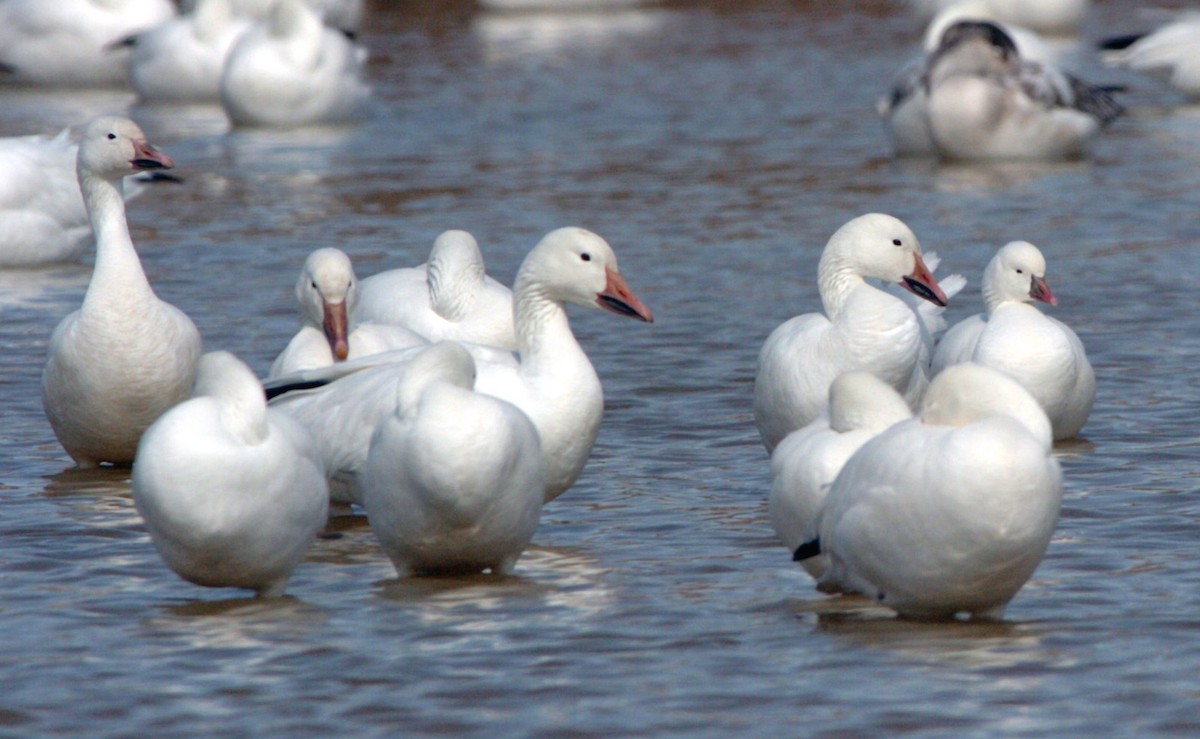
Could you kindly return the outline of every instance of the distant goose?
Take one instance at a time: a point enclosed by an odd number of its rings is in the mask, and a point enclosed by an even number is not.
[[[1200,98],[1200,13],[1185,13],[1173,21],[1149,33],[1110,38],[1101,43],[1101,48],[1106,51],[1101,55],[1105,63],[1163,77],[1171,87],[1193,98]]]
[[[364,0],[303,0],[307,5],[319,14],[326,25],[349,33],[356,32],[361,25],[364,9]],[[243,18],[258,20],[265,18],[278,0],[229,0],[231,7],[236,15]],[[181,4],[185,9],[199,4],[201,0],[183,0]]]
[[[870,439],[895,424],[912,416],[912,412],[905,400],[891,387],[868,372],[849,372],[839,376],[830,387],[828,410],[806,426],[787,435],[775,449],[771,458],[771,485],[768,501],[768,511],[775,531],[790,552],[805,542],[817,537],[819,515],[830,486],[847,460]],[[823,554],[801,562],[813,577],[820,576],[829,563]]]
[[[466,231],[448,230],[439,235],[433,245],[427,263],[414,268],[393,269],[367,277],[360,284],[356,316],[363,321],[404,326],[431,341],[450,339],[516,350],[517,343],[513,320],[512,293],[507,287],[486,275],[482,254],[474,237]]]
[[[596,372],[571,330],[564,304],[568,302],[650,322],[653,315],[631,291],[617,267],[617,259],[610,246],[598,234],[570,226],[549,233],[528,253],[517,275],[514,293],[519,363],[509,355],[492,359],[477,354],[477,391],[508,401],[522,410],[537,428],[546,464],[545,501],[550,501],[569,489],[584,468],[597,435],[604,408],[603,390]],[[392,361],[384,354],[305,373],[300,387],[316,389],[280,395],[273,403],[302,421],[315,433],[328,472],[337,484],[332,491],[339,501],[356,499],[355,479],[366,459],[372,432],[381,420],[392,415],[396,407],[396,377],[414,352],[406,349]]]
[[[491,571],[496,574],[508,574],[538,527],[545,486],[544,464],[537,431],[527,416],[512,404],[474,391],[475,365],[470,353],[458,343],[442,342],[420,351],[400,372],[396,412],[382,420],[374,432],[360,478],[364,506],[372,529],[401,575]]]
[[[250,25],[250,21],[234,15],[230,0],[198,0],[190,13],[170,20],[130,37],[124,42],[132,48],[129,61],[129,82],[143,101],[190,102],[218,102],[220,79],[225,62],[235,42]]]
[[[268,409],[258,380],[247,366],[228,352],[214,352],[203,355],[196,374],[196,386],[191,398],[165,412],[143,435],[133,468],[132,495],[156,548],[167,565],[184,579],[203,586],[249,588],[264,596],[282,596],[286,581],[328,519],[328,490],[312,436],[301,425],[278,411]]]
[[[906,224],[891,216],[874,213],[854,218],[835,232],[824,249],[818,268],[818,289],[825,312],[804,314],[784,322],[771,332],[759,353],[755,383],[754,416],[763,442],[769,453],[787,434],[808,424],[821,413],[827,402],[830,386],[841,373],[858,370],[871,372],[904,396],[910,404],[918,402],[928,381],[920,359],[927,354],[927,332],[915,312],[903,301],[868,283],[868,277],[899,285],[936,305],[944,306],[948,298],[922,259],[920,243]]]
[[[171,0],[4,0],[0,5],[0,65],[7,73],[0,73],[0,77],[24,84],[71,87],[122,86],[126,84],[127,51],[111,46],[131,35],[150,28],[171,18],[177,13]]]
[[[916,418],[900,422],[866,443],[847,461],[830,488],[820,515],[819,537],[797,548],[797,560],[821,553],[830,558],[821,582],[824,589],[858,591],[907,617],[946,618],[965,613],[977,618],[996,619],[1038,566],[1048,546],[1058,518],[1062,492],[1061,470],[1052,455],[1049,423],[1035,400],[1010,377],[972,363],[952,366],[932,381]]]
[[[304,323],[283,351],[277,357],[270,368],[270,376],[275,377],[385,351],[426,344],[425,339],[400,326],[354,322],[352,318],[359,291],[359,284],[348,256],[337,248],[325,247],[309,253],[295,287],[295,293]]]
[[[360,116],[371,91],[363,80],[367,49],[353,43],[341,33],[323,25],[319,16],[300,0],[279,0],[265,19],[244,33],[231,50],[220,81],[220,98],[227,115],[236,126],[289,127],[354,121]]]
[[[173,306],[158,299],[147,281],[128,231],[122,194],[122,178],[138,171],[173,167],[171,159],[147,143],[144,134],[134,121],[106,116],[87,125],[78,152],[79,181],[96,238],[96,258],[92,277],[80,309],[63,319],[50,337],[47,362],[42,377],[43,405],[48,419],[61,444],[80,467],[93,467],[103,462],[126,464],[132,462],[140,435],[160,414],[189,395],[202,341],[191,319]]]
[[[970,361],[998,370],[1015,379],[1037,400],[1049,417],[1055,440],[1075,437],[1087,420],[1095,400],[1096,388],[1095,376],[1081,341],[1071,328],[1033,307],[1029,301],[1038,301],[1053,305],[1058,304],[1045,279],[1046,263],[1041,251],[1028,242],[1016,241],[1003,246],[988,264],[981,283],[987,312],[967,318],[951,327],[942,338],[934,355],[932,370],[935,375],[954,364]]]
[[[1071,35],[1076,33],[1090,5],[1090,0],[909,0],[914,9],[924,18],[930,18],[948,9],[962,6],[969,7],[976,18],[1020,26],[1048,35]]]

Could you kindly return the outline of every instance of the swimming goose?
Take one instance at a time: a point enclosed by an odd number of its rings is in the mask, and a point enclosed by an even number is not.
[[[928,382],[920,360],[925,348],[926,333],[918,316],[905,302],[866,282],[869,277],[898,284],[925,300],[944,306],[948,298],[924,263],[918,239],[904,223],[889,215],[873,213],[854,218],[836,231],[826,245],[818,267],[818,287],[825,312],[799,315],[778,326],[767,338],[759,354],[755,384],[754,414],[761,437],[769,453],[790,432],[805,426],[820,414],[827,402],[830,384],[842,373],[855,370],[870,371],[915,405]]]
[[[1040,312],[1029,302],[1038,301],[1053,305],[1058,304],[1045,279],[1046,263],[1041,251],[1028,241],[1013,241],[1001,248],[987,266],[981,283],[987,312],[970,317],[952,326],[942,338],[935,352],[932,369],[934,376],[954,364],[970,361],[1001,371],[1018,381],[1041,405],[1051,421],[1054,440],[1076,437],[1089,416],[1096,394],[1095,376],[1081,341],[1073,330],[1061,322]]]
[[[544,465],[537,432],[529,418],[511,403],[474,391],[475,361],[465,347],[455,342],[442,342],[421,350],[401,369],[395,413],[383,419],[375,429],[360,478],[362,499],[371,527],[400,575],[491,571],[495,574],[508,574],[537,529],[545,492]]]
[[[114,45],[131,35],[150,28],[171,18],[177,13],[171,0],[6,0],[0,3],[0,66],[7,71],[0,76],[22,84],[77,87],[122,86],[126,83],[127,50]]]
[[[768,501],[768,511],[773,528],[789,551],[816,537],[818,516],[830,486],[849,457],[874,436],[895,424],[912,416],[912,412],[905,400],[890,386],[868,372],[848,372],[839,376],[830,387],[828,409],[808,425],[787,435],[775,449],[771,457],[771,485]],[[801,562],[812,577],[819,577],[829,563],[823,554]]]
[[[466,231],[448,229],[435,239],[427,263],[414,268],[393,269],[365,278],[360,285],[356,316],[363,321],[404,326],[430,341],[453,339],[509,349],[517,349],[516,333],[513,324],[512,291],[486,274],[482,255],[474,237]]]
[[[48,419],[61,444],[80,467],[93,467],[103,462],[126,464],[132,462],[141,433],[166,409],[186,398],[192,386],[195,366],[201,352],[201,338],[190,318],[173,306],[158,299],[147,280],[129,234],[122,194],[122,179],[133,172],[173,167],[171,159],[148,144],[138,124],[123,118],[103,117],[87,125],[78,150],[78,179],[97,240],[94,272],[80,308],[63,319],[50,337],[47,362],[42,377],[43,405]]]
[[[192,398],[168,410],[147,429],[139,444],[132,479],[133,500],[161,557],[179,576],[200,586],[250,588],[262,596],[281,596],[287,580],[327,520],[329,496],[313,438],[305,428],[285,414],[267,408],[260,383],[248,366],[228,352],[209,352],[200,359]]]
[[[234,125],[283,127],[349,122],[359,117],[371,90],[362,80],[367,53],[365,47],[356,45],[339,32],[323,25],[319,16],[300,0],[279,0],[265,20],[255,24],[240,37],[229,54],[220,82],[220,98],[227,115]]]
[[[829,556],[829,566],[822,576],[823,589],[859,591],[906,617],[948,618],[964,612],[976,618],[997,619],[1043,558],[1058,519],[1062,489],[1061,469],[1051,453],[1050,423],[1034,399],[1016,381],[996,371],[967,362],[950,368],[933,379],[916,418],[898,423],[863,445],[846,463],[831,486],[820,515],[818,538],[797,548],[797,560],[819,553]]]
[[[276,377],[307,369],[326,366],[335,362],[402,348],[423,345],[428,343],[416,334],[400,326],[351,322],[359,292],[359,286],[349,257],[337,248],[325,247],[313,251],[307,258],[295,287],[295,294],[303,321],[301,328],[272,364],[269,376]]]
[[[582,228],[568,227],[549,232],[527,255],[517,274],[514,292],[514,318],[518,339],[518,362],[509,355],[492,360],[476,354],[478,373],[475,390],[508,401],[527,414],[538,431],[546,464],[545,500],[549,502],[572,486],[589,458],[603,412],[603,391],[596,372],[572,333],[564,304],[569,302],[651,322],[654,316],[633,294],[618,269],[615,253],[601,237]],[[335,480],[332,492],[339,503],[360,499],[353,480],[367,457],[371,434],[381,420],[393,414],[396,404],[396,373],[414,353],[413,349],[370,357],[304,373],[302,387],[320,385],[322,377],[337,379],[311,391],[281,394],[272,402],[305,423],[316,436],[328,474]]]

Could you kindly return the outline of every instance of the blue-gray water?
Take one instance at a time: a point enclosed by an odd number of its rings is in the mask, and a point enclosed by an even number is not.
[[[599,232],[614,246],[629,284],[657,315],[653,325],[573,308],[572,322],[604,381],[608,410],[590,463],[574,488],[545,509],[540,530],[512,580],[397,580],[361,517],[338,521],[344,537],[318,542],[289,585],[290,600],[263,604],[181,582],[158,559],[129,499],[128,471],[73,472],[41,413],[38,380],[49,331],[82,297],[90,266],[0,273],[0,489],[0,733],[109,735],[190,734],[758,735],[930,734],[1117,735],[1186,734],[1200,731],[1200,457],[1194,429],[1197,410],[1200,112],[1150,80],[1104,69],[1082,52],[1077,67],[1093,79],[1129,84],[1129,114],[1097,140],[1088,161],[1049,165],[957,166],[891,162],[872,102],[916,43],[915,26],[889,3],[726,2],[685,3],[604,15],[492,15],[463,3],[374,3],[362,39],[371,48],[378,105],[370,122],[349,131],[227,134],[219,110],[134,109],[134,115],[174,160],[186,184],[157,187],[130,204],[135,239],[155,290],[193,316],[209,347],[233,350],[262,373],[296,328],[292,281],[311,248],[336,245],[353,256],[360,275],[421,262],[440,230],[464,227],[478,236],[493,275],[509,282],[526,250],[547,230],[574,223]],[[1061,447],[1066,486],[1062,520],[1044,563],[998,624],[919,624],[868,615],[819,614],[821,599],[775,539],[764,509],[769,468],[751,419],[753,361],[765,335],[788,316],[818,308],[813,275],[825,239],[848,218],[875,209],[898,215],[971,284],[949,309],[952,321],[979,310],[978,277],[993,248],[1012,239],[1030,239],[1046,252],[1059,317],[1077,329],[1096,367],[1100,393],[1083,441]],[[0,135],[48,131],[130,104],[127,95],[0,91]],[[1101,2],[1091,13],[1082,38],[1135,29],[1129,3]]]

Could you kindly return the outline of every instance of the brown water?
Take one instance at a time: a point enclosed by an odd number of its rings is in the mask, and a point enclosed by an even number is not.
[[[547,230],[573,223],[599,232],[615,247],[628,281],[658,317],[653,326],[577,309],[571,319],[604,382],[609,407],[591,462],[575,488],[546,508],[535,542],[510,579],[397,580],[361,517],[338,520],[342,538],[320,541],[290,581],[290,600],[263,604],[182,583],[159,561],[131,505],[126,471],[71,472],[40,410],[38,378],[50,329],[79,302],[90,267],[0,273],[0,393],[6,408],[0,432],[0,635],[0,733],[110,735],[185,733],[769,736],[918,733],[936,735],[1186,734],[1200,730],[1200,465],[1196,439],[1200,114],[1151,81],[1102,69],[1080,52],[1080,69],[1093,79],[1131,83],[1130,113],[1097,141],[1089,161],[1050,165],[956,166],[892,162],[871,105],[916,41],[911,21],[886,3],[680,2],[601,16],[493,15],[461,3],[375,3],[363,39],[372,49],[378,107],[370,121],[351,131],[227,134],[219,110],[134,109],[188,181],[147,192],[129,208],[135,239],[156,290],[194,317],[209,347],[233,350],[262,373],[296,328],[290,287],[306,253],[319,245],[343,247],[363,274],[421,262],[440,230],[464,227],[478,236],[494,276],[509,282],[526,250]],[[979,310],[978,277],[993,247],[1020,237],[1043,247],[1060,317],[1079,331],[1096,367],[1100,394],[1083,442],[1061,448],[1067,488],[1062,520],[1044,563],[998,625],[918,624],[827,606],[775,539],[765,512],[768,467],[751,416],[753,361],[765,335],[786,317],[818,307],[814,271],[824,241],[845,220],[873,209],[897,214],[972,283],[950,309],[951,321]],[[61,94],[0,90],[0,136],[51,130],[130,104],[129,96]],[[1109,1],[1095,8],[1083,37],[1130,29],[1127,6]]]

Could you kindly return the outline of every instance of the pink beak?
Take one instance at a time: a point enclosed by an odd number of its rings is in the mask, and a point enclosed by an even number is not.
[[[1053,306],[1057,306],[1057,301],[1045,280],[1033,275],[1031,282],[1031,288],[1029,294],[1030,297],[1036,300],[1041,301]]]
[[[601,308],[617,314],[636,318],[647,323],[653,322],[653,314],[633,293],[620,274],[610,268],[606,268],[606,284],[604,290],[597,295],[596,303]]]
[[[133,143],[136,156],[129,162],[138,170],[166,169],[174,168],[174,164],[172,159],[152,145],[143,140],[134,140]]]
[[[337,303],[324,303],[324,309],[323,332],[337,361],[346,360],[349,351],[348,342],[348,322],[346,304],[344,301]]]
[[[914,254],[914,268],[913,272],[902,278],[901,285],[914,294],[939,306],[946,306],[948,302],[947,297],[921,258],[920,254]]]

